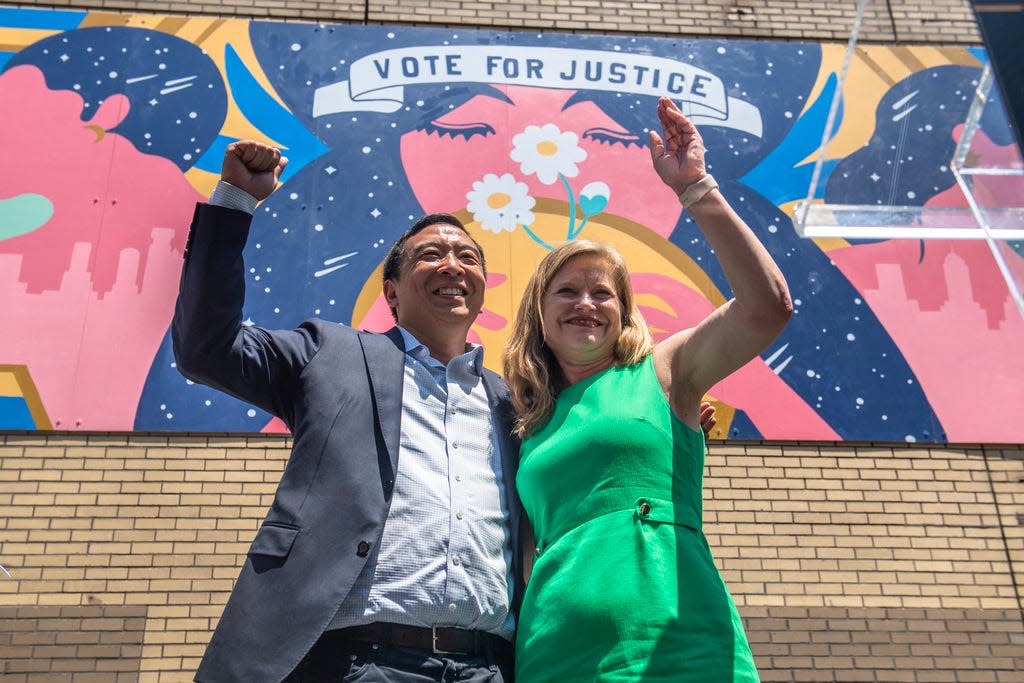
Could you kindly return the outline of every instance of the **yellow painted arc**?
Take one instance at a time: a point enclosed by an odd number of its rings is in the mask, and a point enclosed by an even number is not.
[[[31,44],[62,32],[57,30],[43,29],[29,29],[4,27],[0,29],[0,52],[19,52]]]
[[[186,179],[198,192],[204,196],[209,197],[212,193],[219,179],[219,174],[202,170],[193,166],[184,173]]]

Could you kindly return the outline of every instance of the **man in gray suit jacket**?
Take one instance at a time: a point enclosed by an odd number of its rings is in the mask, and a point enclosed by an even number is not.
[[[519,446],[511,437],[511,419],[505,384],[482,365],[482,348],[466,344],[468,332],[483,304],[486,270],[482,251],[454,216],[439,213],[419,221],[396,242],[385,262],[383,291],[399,325],[385,334],[368,333],[313,318],[293,329],[271,331],[243,324],[244,273],[242,255],[255,204],[270,195],[286,162],[273,147],[245,140],[228,146],[220,183],[208,204],[198,204],[189,235],[172,333],[178,368],[188,378],[220,389],[279,416],[292,432],[294,444],[272,504],[260,528],[197,673],[196,681],[373,681],[510,681],[515,603],[521,590],[518,526],[520,509],[514,485]]]

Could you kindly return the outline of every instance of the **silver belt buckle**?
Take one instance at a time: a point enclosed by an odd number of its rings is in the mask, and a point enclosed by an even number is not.
[[[466,630],[455,626],[443,626],[431,625],[432,643],[432,654],[451,655],[462,655],[469,654],[469,651],[455,651],[443,650],[438,647],[438,628],[450,628],[460,630]]]

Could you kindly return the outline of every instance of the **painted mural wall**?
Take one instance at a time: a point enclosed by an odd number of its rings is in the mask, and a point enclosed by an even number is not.
[[[719,407],[721,434],[736,438],[988,442],[1023,442],[1024,326],[987,246],[982,241],[802,239],[791,224],[794,203],[805,196],[846,46],[835,44],[638,38],[371,26],[325,25],[0,8],[0,429],[282,431],[273,417],[178,375],[167,334],[193,204],[212,192],[226,144],[248,136],[280,145],[290,160],[279,190],[258,209],[245,255],[248,274],[245,320],[266,327],[291,327],[311,315],[380,331],[392,323],[380,293],[380,261],[389,243],[420,214],[444,210],[461,216],[485,249],[490,270],[486,305],[472,332],[494,369],[528,274],[552,243],[579,237],[613,242],[626,258],[645,314],[658,339],[695,323],[730,295],[723,274],[699,230],[651,170],[647,139],[658,94],[675,97],[702,129],[711,168],[730,201],[770,249],[787,276],[797,306],[792,322],[770,349],[710,392]],[[977,49],[868,45],[852,63],[819,197],[834,203],[963,205],[948,167],[985,55]],[[982,121],[981,148],[993,158],[1016,154],[1006,119]],[[996,179],[982,179],[993,194],[1006,191]]]

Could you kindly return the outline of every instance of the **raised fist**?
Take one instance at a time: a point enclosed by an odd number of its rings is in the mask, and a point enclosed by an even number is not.
[[[223,161],[221,179],[247,192],[260,201],[267,198],[274,190],[281,174],[288,161],[276,147],[252,140],[243,140],[232,143],[227,147]]]

